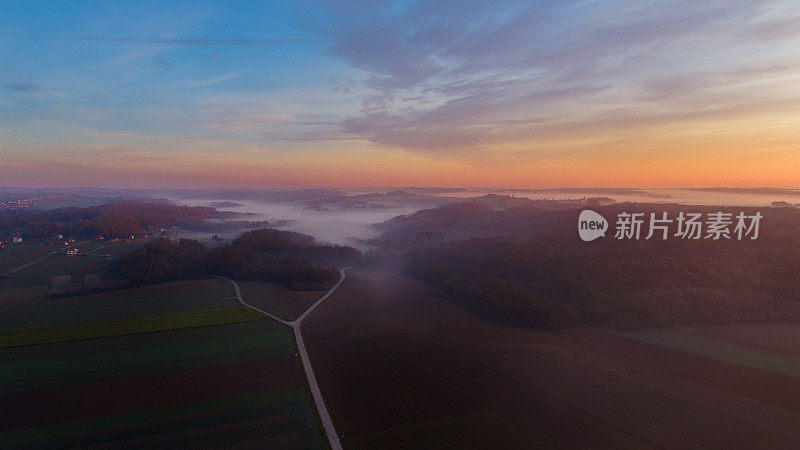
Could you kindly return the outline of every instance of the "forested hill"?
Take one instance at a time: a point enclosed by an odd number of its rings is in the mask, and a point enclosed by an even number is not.
[[[449,203],[435,208],[422,210],[410,215],[399,216],[375,226],[383,232],[373,243],[382,247],[390,247],[396,244],[407,245],[423,245],[440,243],[477,237],[484,237],[501,235],[522,238],[557,233],[565,233],[574,228],[573,219],[578,206],[594,207],[600,202],[614,202],[607,198],[596,198],[565,200],[536,200],[505,195],[490,194],[482,197]]]
[[[441,287],[448,298],[495,322],[541,328],[557,328],[581,323],[629,328],[691,324],[709,324],[776,320],[800,322],[800,210],[793,208],[729,208],[676,205],[623,204],[593,208],[609,219],[611,229],[605,238],[585,243],[578,238],[577,219],[581,209],[549,211],[526,207],[495,211],[462,203],[432,210],[388,222],[381,246],[368,257],[374,263],[400,264],[408,273]],[[689,240],[674,236],[676,224],[672,224],[669,239],[645,239],[649,225],[646,219],[640,240],[614,239],[614,221],[618,214],[622,212],[665,213],[674,220],[681,211],[706,214],[716,211],[763,215],[758,239]]]
[[[163,238],[148,243],[142,248],[120,258],[118,265],[120,271],[134,286],[157,283],[181,279],[222,275],[241,280],[256,280],[282,283],[294,290],[314,290],[327,288],[334,283],[338,276],[336,266],[355,264],[361,261],[361,253],[352,247],[334,246],[317,243],[312,237],[302,234],[271,229],[260,229],[247,232],[229,244],[208,249],[200,242],[188,239],[174,240]]]

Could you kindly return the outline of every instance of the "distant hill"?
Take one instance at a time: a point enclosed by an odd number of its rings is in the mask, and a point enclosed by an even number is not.
[[[542,194],[544,195],[557,193],[561,194],[565,193],[577,196],[594,195],[600,194],[603,195],[615,195],[638,196],[648,198],[670,198],[670,194],[649,191],[645,189],[635,188],[537,188],[530,189],[502,189],[497,192],[525,194]]]
[[[242,204],[230,201],[217,201],[215,202],[210,202],[207,206],[215,208],[229,208],[245,206]]]
[[[241,200],[255,201],[269,203],[302,202],[318,200],[343,194],[341,191],[328,189],[299,189],[295,190],[275,189],[260,189],[251,188],[247,189],[217,189],[197,190],[186,193],[182,198],[191,199],[215,199],[232,201]]]
[[[419,209],[431,208],[457,200],[452,198],[418,194],[401,190],[382,193],[371,193],[355,195],[343,194],[316,200],[305,202],[308,208],[318,210],[376,209],[394,209],[398,208]]]
[[[391,245],[397,241],[409,245],[418,241],[426,243],[441,242],[478,237],[499,236],[528,237],[552,232],[568,223],[564,218],[565,214],[572,218],[575,208],[613,203],[612,199],[537,200],[506,195],[489,194],[484,196],[470,199],[459,199],[435,208],[422,210],[410,215],[398,216],[375,226],[383,231],[381,236],[372,241],[377,244]]]
[[[708,188],[683,188],[683,189],[692,191],[715,192],[738,193],[758,194],[779,195],[788,195],[795,196],[800,195],[800,189],[788,189],[764,187],[758,188],[740,188],[718,187],[710,187]]]

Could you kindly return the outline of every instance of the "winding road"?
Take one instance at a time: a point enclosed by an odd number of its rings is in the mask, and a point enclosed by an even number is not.
[[[328,292],[314,303],[301,315],[296,319],[292,321],[287,321],[275,315],[249,304],[243,299],[239,285],[236,281],[226,277],[218,276],[220,278],[227,280],[234,286],[236,293],[236,297],[242,305],[265,315],[276,321],[293,328],[299,354],[301,358],[311,392],[325,431],[332,449],[337,450],[343,449],[341,443],[329,413],[316,379],[306,347],[302,336],[301,327],[304,320],[313,310],[331,295],[332,295],[345,279],[345,271],[349,268],[344,268],[340,270],[340,279]]]

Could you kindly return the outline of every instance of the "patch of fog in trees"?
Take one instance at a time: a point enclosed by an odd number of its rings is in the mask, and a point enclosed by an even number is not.
[[[397,216],[416,212],[420,209],[408,206],[393,208],[358,208],[327,211],[313,210],[301,204],[271,203],[263,203],[236,199],[241,206],[217,209],[227,211],[254,213],[259,215],[245,218],[252,221],[267,220],[274,228],[307,234],[322,242],[353,246],[363,251],[369,247],[363,241],[378,237],[379,231],[372,224],[383,222]],[[192,206],[206,205],[220,199],[173,199],[178,203],[188,204]],[[237,237],[230,233],[223,233],[228,240]]]

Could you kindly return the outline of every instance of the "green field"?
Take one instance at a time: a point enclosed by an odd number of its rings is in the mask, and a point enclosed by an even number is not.
[[[88,240],[68,245],[44,246],[32,244],[16,245],[0,250],[0,274],[5,274],[5,278],[0,281],[0,289],[11,287],[38,285],[44,286],[49,285],[54,276],[73,275],[100,274],[103,280],[120,280],[120,275],[116,271],[112,260],[106,258],[106,254],[121,255],[141,246],[144,241],[140,240],[130,242],[124,241],[115,242]],[[88,254],[70,256],[66,255],[66,249],[75,247]]]
[[[17,285],[23,286],[28,285],[45,285],[49,284],[54,276],[65,275],[98,273],[108,266],[109,262],[102,258],[84,255],[68,256],[61,254],[57,254],[13,274],[13,278]]]
[[[4,307],[28,303],[32,300],[35,299],[43,292],[44,288],[40,286],[28,286],[24,287],[0,289],[0,309]]]
[[[240,305],[233,297],[235,292],[227,281],[214,278],[210,279],[171,282],[131,289],[124,289],[88,295],[50,299],[32,299],[27,304],[3,308],[0,317],[0,329],[56,325],[77,322],[86,322],[192,310],[222,308]]]
[[[257,281],[238,281],[243,296],[248,303],[273,314],[283,319],[288,320],[292,320],[292,312],[290,306],[288,305],[274,293],[270,283]]]
[[[4,274],[21,266],[32,262],[47,255],[57,249],[56,247],[30,245],[25,245],[12,245],[6,248],[0,250],[0,274]]]
[[[174,329],[215,325],[263,319],[263,315],[252,310],[241,306],[235,306],[227,308],[170,313],[132,318],[84,323],[74,323],[54,326],[36,327],[6,330],[0,330],[0,348],[31,345],[132,334],[144,333]]]
[[[11,392],[103,380],[112,377],[121,377],[267,358],[292,357],[296,352],[293,337],[288,328],[270,320],[264,319],[258,321],[192,328],[188,328],[141,334],[0,349],[0,393]]]
[[[268,416],[281,416],[282,421],[270,431],[277,435],[298,435],[307,438],[302,448],[326,448],[326,442],[316,423],[313,404],[305,391],[301,389],[292,389],[188,404],[171,407],[147,410],[31,428],[22,430],[0,433],[0,444],[12,445],[27,441],[44,442],[57,447],[68,447],[117,441],[166,432],[176,432],[206,426],[214,422],[226,424],[250,421]],[[269,436],[255,434],[249,438],[265,446],[269,445]],[[114,428],[114,431],[95,431]]]
[[[31,265],[15,271],[9,275],[17,286],[49,284],[53,276],[101,273],[107,273],[113,264],[103,256],[107,253],[119,253],[123,249],[122,253],[129,251],[126,246],[132,245],[119,242],[110,244],[103,241],[94,241],[90,240],[70,245],[64,248],[56,247],[43,247],[51,251],[58,249],[58,253],[45,258]],[[88,254],[70,256],[65,254],[65,249],[75,247]],[[99,256],[92,256],[96,251]]]
[[[231,353],[262,351],[262,356],[287,356],[295,351],[292,345],[292,337],[285,329],[268,333],[194,342],[149,347],[138,349],[100,353],[63,358],[59,357],[30,361],[0,364],[0,382],[15,381],[99,370],[103,370],[148,364],[160,364],[189,359],[209,357]]]
[[[4,348],[0,350],[0,365],[12,361],[20,362],[52,358],[55,354],[59,358],[114,352],[180,344],[185,344],[271,333],[279,331],[288,331],[288,328],[274,321],[265,320],[241,322],[216,326],[210,326],[176,329],[143,334],[121,335],[107,338],[60,342],[43,345],[35,345]]]
[[[291,290],[277,283],[256,281],[238,281],[243,296],[249,304],[275,315],[285,320],[294,320],[305,311],[324,294],[324,291],[299,291]]]
[[[142,243],[89,241],[72,245],[89,254],[66,256],[62,247],[26,245],[0,250],[0,288],[0,404],[4,405],[5,421],[0,422],[0,447],[66,447],[104,444],[137,447],[196,447],[237,445],[282,448],[326,448],[326,441],[306,382],[291,329],[239,304],[230,282],[215,278],[172,282],[70,297],[48,298],[53,276],[100,274],[103,280],[120,279],[106,254],[124,254]],[[292,311],[266,284],[247,286],[245,295],[255,295],[283,317]]]

